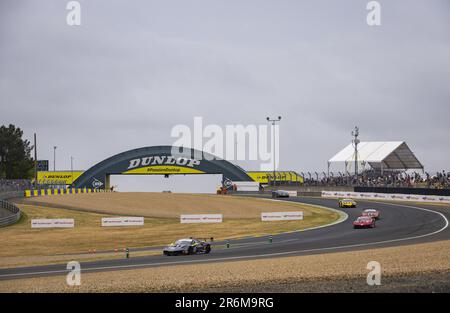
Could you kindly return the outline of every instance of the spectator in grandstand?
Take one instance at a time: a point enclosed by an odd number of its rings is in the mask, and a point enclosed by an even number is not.
[[[423,177],[420,173],[415,172],[411,173],[399,172],[389,172],[382,175],[380,172],[376,172],[372,170],[362,172],[357,178],[355,176],[348,173],[336,175],[333,173],[327,176],[324,172],[323,177],[314,179],[313,177],[305,178],[303,185],[308,186],[353,186],[376,187],[395,187],[418,188],[437,188],[441,189],[450,187],[450,174],[444,170],[432,176],[426,172]]]

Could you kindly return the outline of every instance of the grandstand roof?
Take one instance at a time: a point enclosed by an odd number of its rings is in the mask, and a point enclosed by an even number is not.
[[[404,141],[394,141],[392,142],[361,142],[358,146],[358,161],[368,163],[373,168],[394,169],[423,169],[423,165],[421,163],[415,156],[408,146]],[[339,162],[354,162],[355,158],[355,151],[353,144],[349,144],[329,160],[328,163]]]

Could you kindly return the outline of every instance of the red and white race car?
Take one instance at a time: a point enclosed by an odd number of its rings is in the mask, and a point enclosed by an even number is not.
[[[371,217],[365,216],[360,216],[353,222],[353,226],[355,229],[358,228],[375,228],[375,219]]]
[[[378,210],[374,209],[367,209],[362,212],[362,216],[367,217],[371,217],[375,219],[379,219],[380,217],[380,212]]]

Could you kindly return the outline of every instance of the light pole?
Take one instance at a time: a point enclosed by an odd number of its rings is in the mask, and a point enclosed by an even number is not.
[[[37,164],[37,148],[36,133],[34,133],[34,170],[35,170],[34,174],[35,178],[34,185],[34,189],[37,190],[38,184]]]
[[[56,171],[56,152],[57,146],[53,146],[54,152],[54,171]]]
[[[71,161],[71,188],[73,184],[73,162],[74,158],[72,156],[70,157]]]
[[[276,153],[275,149],[276,145],[275,140],[275,126],[277,121],[278,123],[281,119],[281,115],[280,117],[279,115],[277,119],[270,119],[270,117],[266,117],[267,121],[272,123],[273,133],[273,158],[274,162],[273,173],[274,177],[273,186],[277,185],[276,184],[276,162],[275,157]]]
[[[357,126],[356,125],[354,129],[351,133],[354,138],[352,141],[354,145],[355,149],[355,177],[357,180],[358,174],[358,145],[360,142],[359,138],[358,140],[359,132],[359,127]]]

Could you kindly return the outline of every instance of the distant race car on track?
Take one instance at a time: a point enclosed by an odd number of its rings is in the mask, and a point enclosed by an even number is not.
[[[275,190],[277,191],[272,191],[272,198],[278,198],[285,197],[289,197],[289,193],[287,191],[281,190]]]
[[[372,209],[367,209],[362,212],[362,216],[369,217],[371,217],[375,219],[379,219],[380,217],[380,212],[378,210]]]
[[[349,207],[356,207],[356,201],[355,201],[351,199],[340,199],[339,202],[339,206],[340,208]]]
[[[163,255],[175,255],[186,254],[184,255],[203,253],[207,254],[211,251],[211,247],[209,243],[196,239],[191,238],[187,239],[181,239],[176,241],[168,246],[163,248]]]
[[[375,226],[375,219],[371,217],[361,216],[360,215],[353,223],[353,227],[356,228],[374,228]]]

